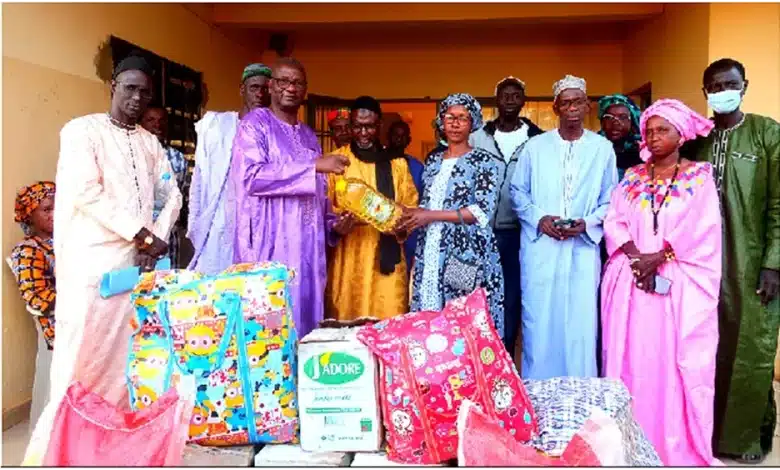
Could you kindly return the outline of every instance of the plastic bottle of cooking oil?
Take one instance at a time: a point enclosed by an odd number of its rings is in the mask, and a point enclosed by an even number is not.
[[[381,232],[386,233],[392,232],[402,214],[402,207],[378,192],[359,179],[338,177],[335,184],[335,206],[351,213],[364,222],[371,225]]]

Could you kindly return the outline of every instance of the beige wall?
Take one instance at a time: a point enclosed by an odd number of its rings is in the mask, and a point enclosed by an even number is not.
[[[654,100],[661,98],[673,98],[682,100],[700,113],[706,112],[706,102],[701,92],[701,75],[709,62],[709,14],[710,4],[685,3],[687,4],[665,4],[663,15],[650,21],[644,22],[629,34],[624,46],[624,84],[626,89],[633,90],[648,82],[652,82],[652,95]]]
[[[623,74],[625,89],[634,89],[649,81],[653,84],[653,99],[674,98],[682,100],[701,113],[707,113],[706,101],[701,90],[703,70],[713,61],[725,57],[736,59],[745,64],[750,85],[743,107],[746,111],[770,116],[780,120],[780,3],[727,3],[687,4],[665,4],[663,16],[642,23],[628,35],[624,48]]]
[[[770,116],[780,121],[780,3],[715,3],[710,5],[709,30],[709,56],[710,62],[727,56],[740,61],[745,66],[747,78],[750,82],[743,106],[745,111]]]
[[[3,164],[2,253],[4,258],[23,235],[13,221],[13,206],[16,189],[39,179],[54,178],[59,145],[59,130],[69,120],[80,115],[107,110],[109,98],[106,86],[97,78],[93,61],[98,45],[112,34],[173,60],[203,72],[209,87],[211,109],[229,109],[239,106],[238,84],[243,67],[257,55],[229,41],[183,6],[175,4],[42,4],[3,4]],[[30,399],[36,346],[36,337],[32,318],[25,311],[9,269],[3,264],[2,274],[3,304],[3,412],[18,407]]]

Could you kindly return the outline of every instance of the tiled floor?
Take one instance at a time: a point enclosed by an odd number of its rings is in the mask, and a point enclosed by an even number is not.
[[[23,459],[30,433],[29,422],[25,421],[3,432],[2,439],[2,463],[3,467],[20,465]]]

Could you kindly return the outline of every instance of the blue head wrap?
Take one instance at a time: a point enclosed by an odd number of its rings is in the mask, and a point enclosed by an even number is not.
[[[440,104],[438,116],[436,122],[437,127],[441,135],[444,136],[444,130],[443,126],[444,116],[449,108],[456,105],[461,105],[465,107],[471,116],[471,133],[481,128],[483,124],[482,109],[478,101],[472,95],[465,93],[456,93],[448,95]]]

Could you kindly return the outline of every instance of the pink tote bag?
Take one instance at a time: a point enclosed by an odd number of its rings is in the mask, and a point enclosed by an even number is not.
[[[169,390],[149,407],[137,412],[126,412],[118,409],[99,396],[87,390],[77,381],[70,386],[57,411],[43,463],[44,466],[103,466],[107,467],[124,466],[180,466],[188,434],[192,403],[179,397],[174,387]]]

